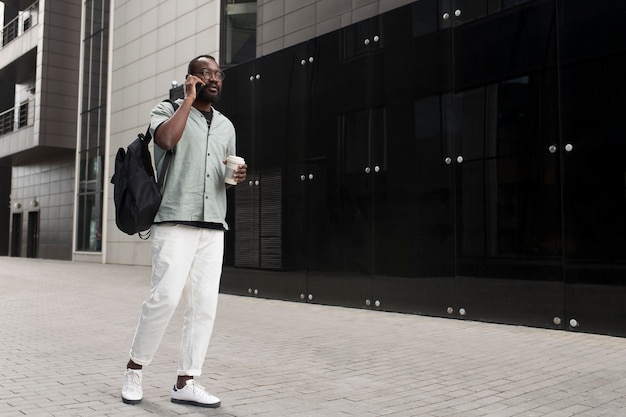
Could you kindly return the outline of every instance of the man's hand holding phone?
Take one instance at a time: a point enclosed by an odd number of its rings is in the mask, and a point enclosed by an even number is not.
[[[186,76],[184,89],[185,97],[191,97],[195,100],[199,93],[201,89],[205,86],[205,82],[204,82],[198,77],[191,74],[187,74]]]

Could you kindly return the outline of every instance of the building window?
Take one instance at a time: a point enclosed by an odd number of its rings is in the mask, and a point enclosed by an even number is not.
[[[83,35],[83,61],[82,68],[83,74],[80,116],[80,129],[78,146],[80,159],[77,190],[78,212],[76,229],[76,250],[96,252],[101,250],[104,172],[108,68],[109,32],[109,0],[85,0],[83,6],[85,27]]]
[[[0,114],[0,135],[6,134],[14,131],[14,109],[10,109],[6,111],[1,113]]]
[[[249,0],[222,0],[222,4],[223,16],[221,34],[221,54],[220,61],[222,65],[226,66],[238,64],[256,58],[256,38],[257,2]]]
[[[18,129],[24,127],[28,125],[28,116],[29,102],[25,101],[20,104],[19,111]]]

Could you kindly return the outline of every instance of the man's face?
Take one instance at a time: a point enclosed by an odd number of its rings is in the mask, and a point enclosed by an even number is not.
[[[223,75],[219,66],[215,61],[207,58],[201,58],[195,65],[193,74],[202,79],[207,84],[198,92],[197,97],[200,101],[212,103],[216,103],[219,99],[221,95]]]

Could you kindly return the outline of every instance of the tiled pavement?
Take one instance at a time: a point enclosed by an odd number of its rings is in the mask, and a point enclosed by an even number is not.
[[[313,416],[317,417],[424,416],[494,416],[626,416],[626,339],[613,337],[317,305],[221,295],[216,326],[200,383],[222,399],[222,407],[214,410],[171,404],[169,395],[175,376],[182,309],[178,310],[152,365],[144,369],[144,400],[139,406],[124,405],[120,399],[122,375],[141,302],[148,294],[149,268],[0,257],[0,416]]]

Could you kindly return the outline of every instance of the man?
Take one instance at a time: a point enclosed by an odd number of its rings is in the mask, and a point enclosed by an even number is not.
[[[163,199],[152,228],[152,262],[151,295],[143,304],[124,378],[122,398],[125,403],[136,404],[142,401],[142,368],[151,362],[181,297],[185,299],[187,306],[185,312],[176,383],[172,391],[171,402],[215,408],[220,406],[220,400],[208,392],[193,379],[201,373],[216,314],[223,257],[226,205],[225,163],[227,155],[236,155],[235,131],[232,122],[213,107],[220,97],[224,75],[215,59],[208,55],[202,55],[190,61],[184,87],[184,99],[177,100],[179,106],[175,111],[169,102],[161,102],[151,111],[151,129],[154,139],[154,156],[158,169],[166,151],[175,148],[168,170],[164,186]],[[245,181],[247,165],[241,164],[235,171],[234,177],[237,183]]]

